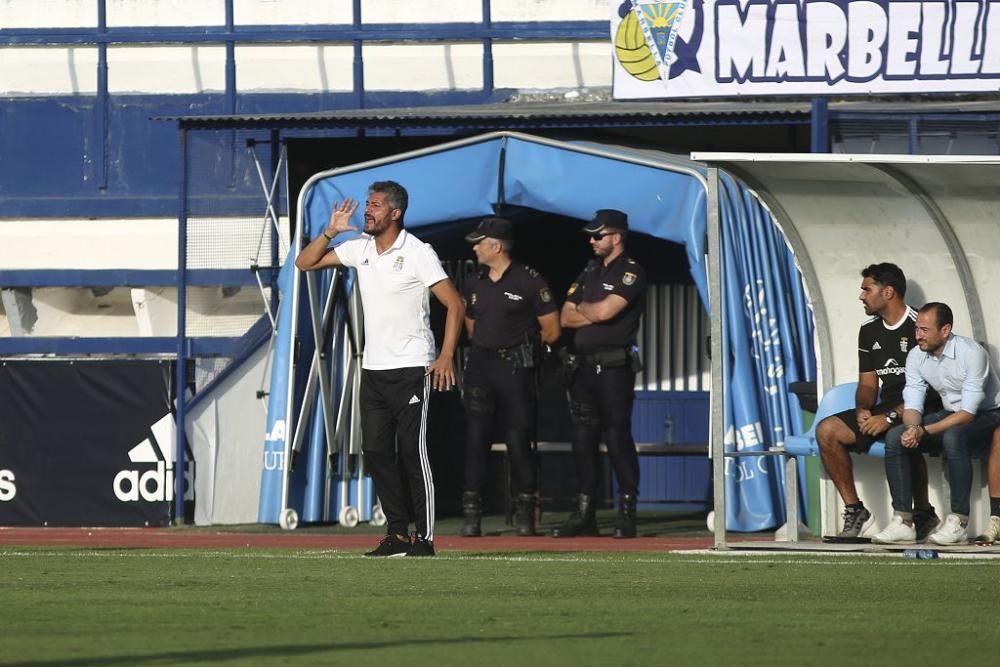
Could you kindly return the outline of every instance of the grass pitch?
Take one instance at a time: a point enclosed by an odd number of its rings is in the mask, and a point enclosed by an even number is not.
[[[181,664],[300,665],[604,665],[919,665],[994,662],[1000,631],[995,619],[1000,561],[972,560],[911,561],[896,557],[813,557],[671,554],[495,554],[447,552],[434,559],[364,559],[356,552],[318,551],[71,550],[48,548],[0,548],[4,586],[0,665],[170,665]]]

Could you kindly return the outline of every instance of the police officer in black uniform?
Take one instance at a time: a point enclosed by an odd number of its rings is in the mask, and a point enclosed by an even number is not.
[[[516,522],[519,535],[534,535],[537,498],[536,470],[531,445],[537,405],[536,368],[540,360],[541,345],[555,342],[560,334],[558,309],[547,282],[537,271],[510,259],[513,237],[511,222],[500,218],[489,217],[482,220],[477,229],[464,238],[471,243],[479,265],[477,273],[466,283],[464,294],[467,307],[465,320],[471,346],[464,376],[464,398],[467,415],[467,430],[463,509],[464,521],[462,536],[481,536],[481,496],[487,456],[492,440],[495,413],[499,407],[506,416],[506,445],[511,466],[513,490],[516,494]]]
[[[628,228],[627,214],[617,210],[600,209],[582,231],[588,234],[595,257],[570,287],[560,318],[563,327],[575,329],[574,342],[575,354],[566,357],[572,376],[570,388],[570,413],[574,425],[573,448],[580,484],[576,507],[564,524],[553,531],[555,538],[599,534],[595,516],[595,506],[600,465],[598,449],[602,434],[621,493],[618,500],[618,514],[614,535],[617,539],[636,537],[635,514],[639,480],[639,465],[631,430],[631,421],[635,376],[641,367],[636,343],[640,317],[644,308],[645,270],[625,253],[625,244]]]

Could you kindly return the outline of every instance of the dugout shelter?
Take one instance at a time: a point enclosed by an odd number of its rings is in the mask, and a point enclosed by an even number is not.
[[[439,247],[449,237],[460,238],[481,216],[529,210],[525,225],[554,224],[545,214],[576,220],[575,232],[598,208],[620,208],[630,215],[631,247],[638,249],[664,241],[683,248],[683,253],[653,252],[643,263],[655,270],[659,263],[683,261],[703,305],[707,305],[708,283],[705,249],[708,184],[704,166],[660,152],[583,142],[569,142],[501,131],[317,174],[306,183],[299,196],[297,233],[292,252],[322,231],[334,202],[349,196],[361,199],[372,181],[389,179],[404,183],[411,195],[406,227]],[[318,493],[329,470],[322,451],[357,454],[357,440],[343,435],[343,427],[357,400],[343,397],[356,392],[357,316],[349,296],[336,306],[337,285],[349,282],[350,275],[302,275],[286,261],[280,285],[283,294],[273,360],[265,459],[282,463],[265,468],[261,483],[259,521],[293,526],[300,514],[309,522],[329,512],[330,496],[337,495],[341,505],[333,512],[342,520],[369,519],[370,490],[361,477],[337,494]],[[809,380],[812,372],[812,322],[790,250],[764,204],[738,180],[724,177],[717,197],[727,205],[721,219],[727,227],[729,276],[734,280],[728,301],[719,301],[737,328],[727,334],[735,363],[726,368],[736,379],[725,401],[734,405],[726,414],[747,419],[748,429],[729,428],[729,447],[736,450],[780,447],[782,435],[801,427],[801,415],[793,409],[785,379]],[[730,471],[729,526],[739,530],[759,530],[779,524],[783,518],[782,467],[768,462],[748,474]],[[642,345],[645,358],[659,369],[662,349],[685,344],[666,335],[667,329],[649,327],[662,316],[655,291],[647,305]],[[774,343],[761,327],[761,313],[779,314],[782,345]],[[762,285],[760,299],[745,305],[740,285]],[[283,461],[308,460],[289,475]],[[347,321],[354,335],[329,334]],[[345,515],[343,501],[356,502],[353,515]],[[318,406],[327,405],[331,423],[325,421]],[[339,359],[340,366],[323,364],[324,359]],[[356,470],[361,458],[344,464]],[[560,253],[572,244],[557,244]],[[639,385],[653,381],[648,373]],[[784,368],[781,378],[772,371]]]
[[[928,301],[948,302],[955,314],[954,332],[974,338],[985,345],[996,368],[1000,314],[990,305],[1000,285],[1000,191],[997,187],[1000,162],[993,156],[911,156],[889,155],[697,153],[692,156],[707,165],[710,191],[722,173],[738,176],[764,201],[791,247],[804,280],[815,324],[817,377],[820,396],[833,386],[857,380],[857,330],[864,318],[858,299],[861,269],[874,262],[891,261],[902,267],[908,278],[907,302],[917,308]],[[891,510],[881,458],[854,456],[859,491],[881,526],[889,521]],[[833,485],[824,480],[819,486],[823,534],[836,533],[841,502]],[[979,470],[974,486],[970,534],[974,534],[989,512],[983,470]],[[939,458],[930,459],[931,503],[947,512],[947,485]],[[726,285],[724,264],[713,266],[710,281],[722,299]],[[709,202],[709,230],[717,229],[725,210],[716,202]],[[726,373],[713,374],[713,394],[726,395],[730,390]],[[721,414],[713,411],[712,428],[716,456],[724,426]],[[716,544],[725,545],[723,526],[715,522]],[[717,513],[724,487],[716,469]],[[798,524],[788,525],[793,542]]]

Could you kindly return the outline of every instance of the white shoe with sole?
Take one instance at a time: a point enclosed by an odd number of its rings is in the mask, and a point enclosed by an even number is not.
[[[907,525],[899,514],[894,514],[888,526],[876,535],[872,537],[872,542],[878,544],[914,544],[916,540],[916,532],[913,525]]]
[[[1000,542],[1000,516],[994,515],[990,517],[984,533],[975,538],[975,543],[980,546],[991,546],[996,543]]]
[[[945,520],[937,530],[928,537],[929,541],[939,545],[946,546],[964,544],[968,542],[967,527],[958,514],[950,513]]]

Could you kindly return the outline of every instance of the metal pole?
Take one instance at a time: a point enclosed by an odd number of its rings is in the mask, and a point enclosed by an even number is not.
[[[286,183],[285,179],[277,178],[276,180],[279,184],[273,196],[274,201],[272,209],[276,218],[271,228],[270,278],[271,296],[270,305],[272,317],[276,318],[278,310],[278,270],[281,260],[279,249],[280,240],[279,229],[280,225],[282,184]],[[282,166],[286,164],[282,159],[283,146],[280,142],[280,130],[272,130],[270,147],[271,155],[271,174],[277,174],[279,170],[284,170],[287,174],[287,167]],[[286,189],[286,202],[289,194]]]
[[[488,97],[492,95],[494,91],[494,62],[492,50],[493,42],[492,37],[486,37],[482,39],[483,53],[483,91],[484,97]],[[482,18],[483,26],[488,32],[492,30],[491,0],[482,0]]]
[[[812,107],[810,126],[811,153],[826,153],[830,152],[829,137],[829,118],[828,103],[826,98],[813,98],[811,107]]]
[[[915,155],[919,153],[919,118],[915,116],[910,119],[908,126],[908,151],[910,155]]]
[[[177,302],[177,342],[175,396],[176,406],[176,437],[174,499],[174,519],[176,524],[183,524],[184,518],[185,422],[186,417],[185,390],[187,382],[186,307],[186,249],[187,227],[187,169],[188,163],[187,128],[180,128],[180,162],[181,166],[178,223],[178,264],[176,276]]]
[[[225,113],[234,115],[236,106],[236,75],[234,25],[234,0],[225,0],[225,13],[226,35],[225,47],[226,51],[225,68],[225,80],[224,101]]]
[[[711,314],[711,370],[710,427],[710,449],[713,464],[714,544],[716,549],[726,549],[726,506],[725,489],[724,420],[725,382],[723,370],[723,340],[724,322],[721,224],[719,212],[719,168],[709,167],[707,171],[707,209],[709,295]]]
[[[99,189],[106,190],[108,185],[109,101],[109,90],[107,50],[108,46],[107,38],[107,15],[106,0],[98,0],[97,8],[98,14],[97,20],[100,36],[98,44],[97,85],[95,105],[97,132],[95,164],[97,170],[96,179]]]
[[[356,108],[365,108],[364,70],[363,47],[363,40],[358,38],[353,41],[353,72],[354,76],[353,89],[356,100]],[[356,31],[360,32],[362,28],[362,0],[353,0],[352,7],[352,25]]]

